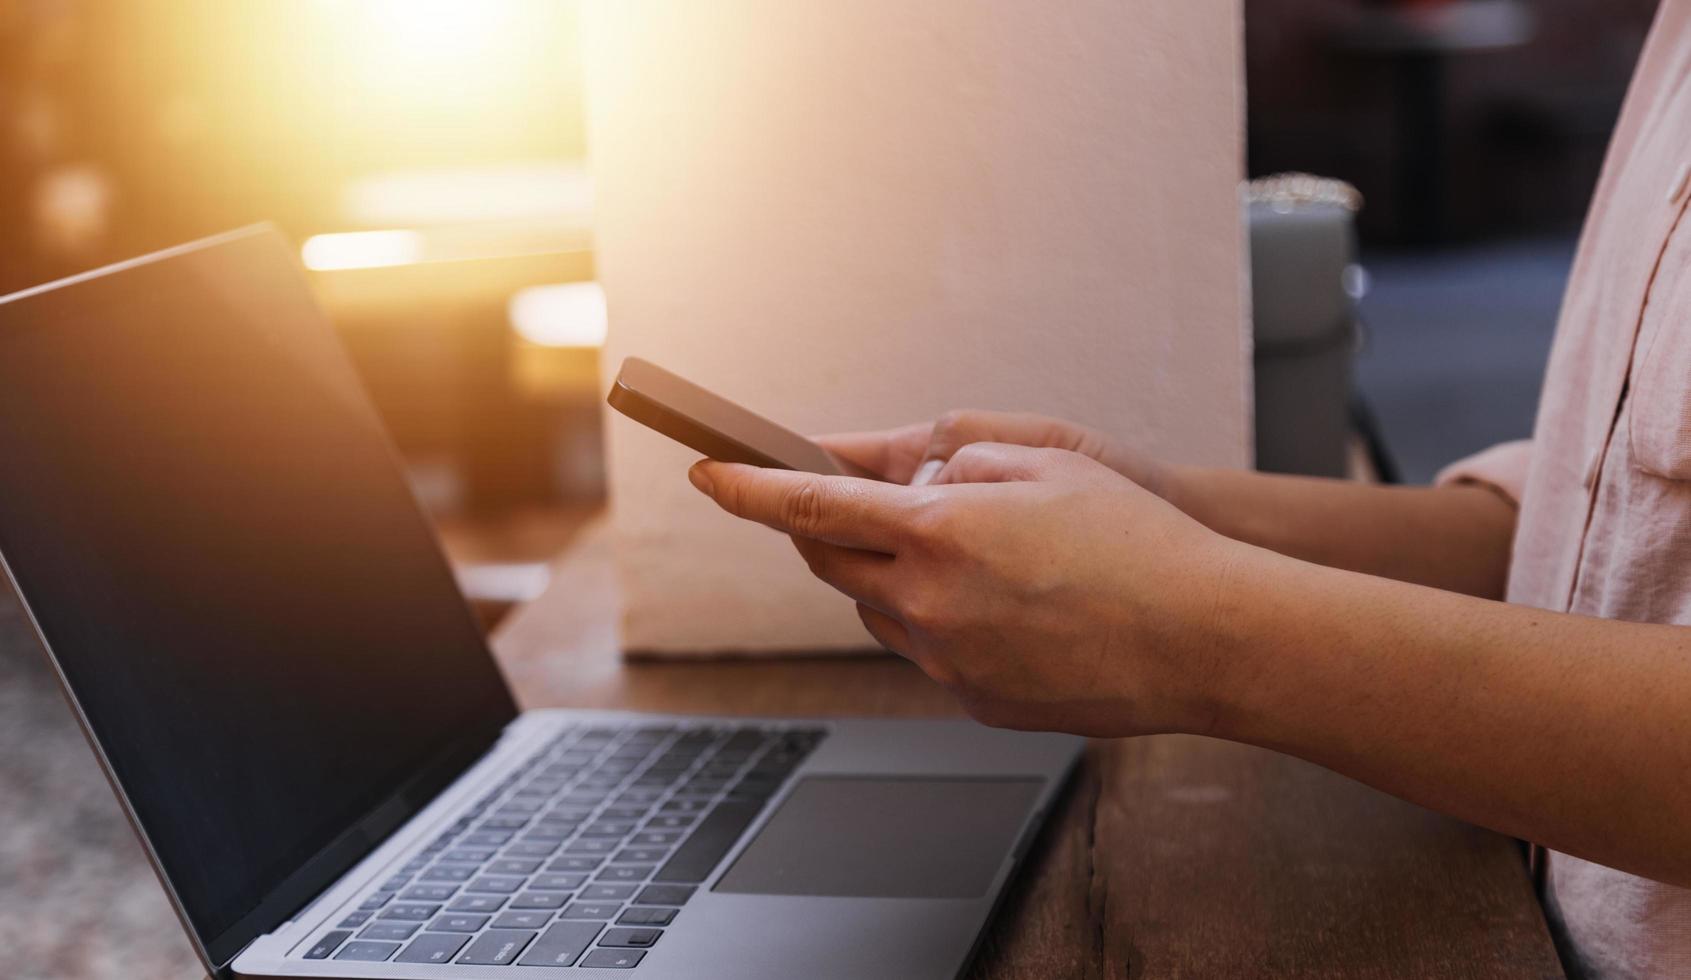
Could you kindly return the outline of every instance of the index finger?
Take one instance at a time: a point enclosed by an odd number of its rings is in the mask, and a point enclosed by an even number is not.
[[[900,484],[908,483],[930,439],[932,423],[923,422],[888,430],[836,433],[815,437],[815,441],[828,451],[841,459],[880,475],[883,479]]]
[[[709,460],[694,464],[688,478],[727,512],[789,534],[887,554],[896,553],[915,505],[913,492],[908,488],[866,479],[822,475]]]

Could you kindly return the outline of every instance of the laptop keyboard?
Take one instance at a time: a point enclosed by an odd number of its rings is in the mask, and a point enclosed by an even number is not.
[[[815,728],[642,725],[629,727],[585,726],[565,730],[520,765],[307,949],[304,958],[481,966],[634,968],[685,910],[686,903],[825,733]]]

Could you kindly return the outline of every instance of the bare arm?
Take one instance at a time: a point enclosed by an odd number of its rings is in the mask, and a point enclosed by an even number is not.
[[[1438,488],[1383,487],[1355,482],[1163,464],[1102,431],[1039,415],[968,410],[949,413],[933,421],[893,430],[824,437],[827,448],[897,483],[926,483],[965,445],[986,442],[1068,450],[1088,456],[1162,497],[1219,534],[1311,562],[1489,598],[1502,597],[1516,513],[1513,505],[1492,491],[1474,486]]]
[[[1217,613],[1208,624],[1219,683],[1210,734],[1271,747],[1306,758],[1413,801],[1500,831],[1655,879],[1691,886],[1691,628],[1627,623],[1546,612],[1342,572],[1251,549],[1232,565]]]
[[[1339,480],[1265,474],[1256,472],[1168,466],[1161,495],[1195,519],[1219,534],[1309,562],[1489,598],[1502,598],[1516,516],[1515,506],[1491,490],[1471,485],[1436,488],[1379,486]]]
[[[870,634],[954,691],[970,713],[987,724],[1107,736],[1183,730],[1262,745],[1309,759],[1416,802],[1501,831],[1664,882],[1691,886],[1691,628],[1623,623],[1545,612],[1315,564],[1216,534],[1143,487],[1074,452],[977,443],[953,453],[932,486],[909,487],[712,463],[694,468],[694,481],[726,509],[791,534],[814,573],[854,600]]]

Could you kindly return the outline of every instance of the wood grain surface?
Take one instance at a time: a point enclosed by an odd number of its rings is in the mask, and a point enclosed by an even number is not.
[[[1265,750],[1200,737],[1161,736],[1095,742],[989,931],[971,975],[984,978],[1139,977],[1548,978],[1562,975],[1516,842],[1400,801],[1313,765]],[[607,534],[590,527],[557,564],[544,597],[516,611],[493,636],[502,665],[526,707],[570,706],[692,713],[816,716],[954,716],[960,712],[950,697],[913,667],[892,656],[667,663],[623,661],[618,655],[615,627],[617,598]]]

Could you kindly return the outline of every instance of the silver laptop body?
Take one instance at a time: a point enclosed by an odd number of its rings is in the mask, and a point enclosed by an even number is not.
[[[517,711],[361,387],[280,234],[257,226],[0,299],[0,562],[28,612],[71,705],[208,971],[215,977],[530,978],[627,975],[651,978],[938,978],[958,975],[1081,748],[1076,738],[995,731],[964,721],[714,718],[568,710]]]

